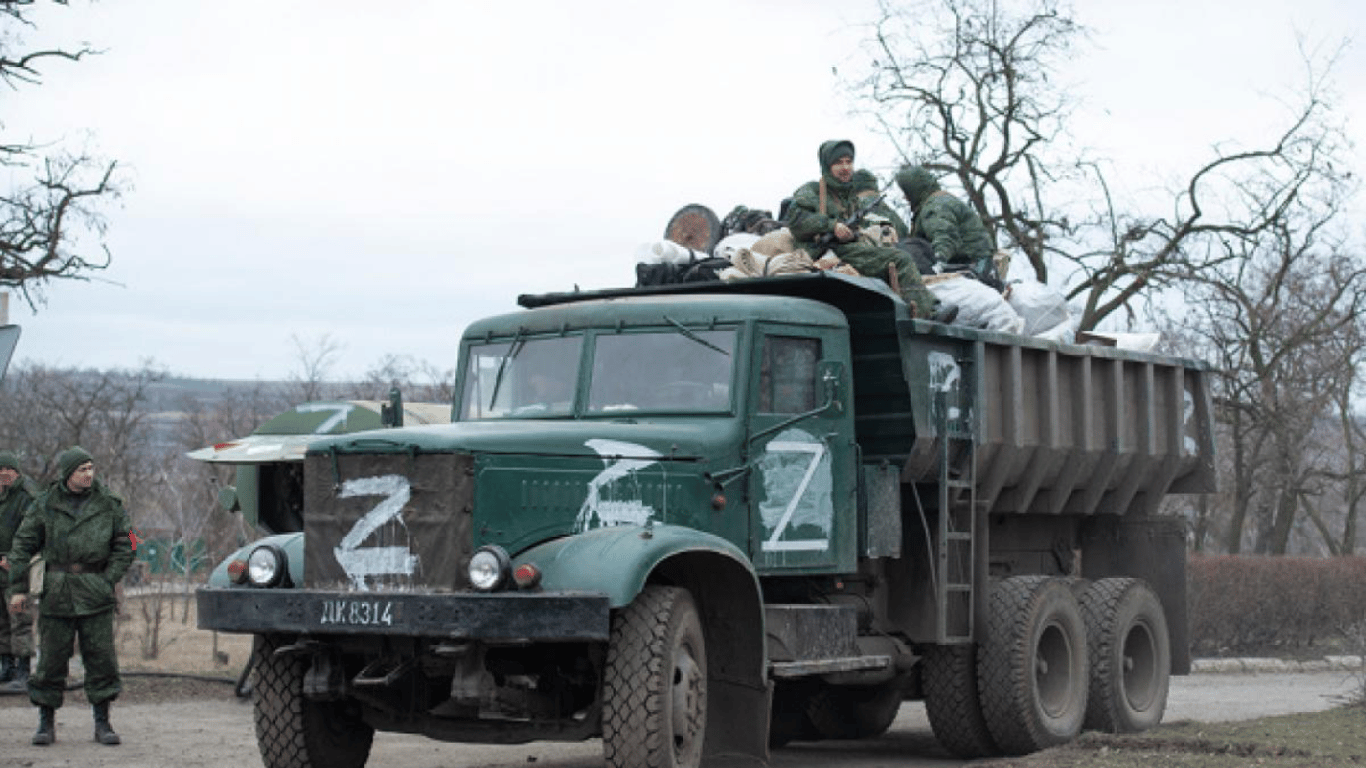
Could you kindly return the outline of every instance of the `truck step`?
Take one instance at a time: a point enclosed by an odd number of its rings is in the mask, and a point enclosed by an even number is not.
[[[797,678],[830,673],[885,669],[891,665],[892,661],[891,657],[886,655],[870,655],[827,659],[770,663],[770,678]]]

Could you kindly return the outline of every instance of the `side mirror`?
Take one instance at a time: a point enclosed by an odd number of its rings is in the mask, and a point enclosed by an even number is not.
[[[17,345],[20,335],[20,325],[0,325],[0,380],[3,380],[8,365]]]
[[[832,409],[836,412],[842,412],[842,386],[844,365],[842,361],[824,360],[818,363],[816,371],[817,384],[824,399],[823,411]]]

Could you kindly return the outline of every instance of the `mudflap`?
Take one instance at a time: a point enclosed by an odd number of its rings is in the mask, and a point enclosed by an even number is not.
[[[702,764],[708,768],[737,768],[768,765],[768,729],[774,685],[770,679],[761,689],[739,682],[713,679],[708,683],[714,689],[709,692],[710,711],[707,722],[707,736]]]

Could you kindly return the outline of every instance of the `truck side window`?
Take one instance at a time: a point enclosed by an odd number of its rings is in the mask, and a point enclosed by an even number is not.
[[[764,342],[761,365],[758,404],[758,412],[784,414],[805,412],[816,408],[816,368],[821,356],[821,344],[819,339],[779,336],[767,336]]]

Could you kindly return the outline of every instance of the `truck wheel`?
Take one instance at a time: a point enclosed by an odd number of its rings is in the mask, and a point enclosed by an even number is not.
[[[861,686],[845,686],[823,685],[809,701],[807,709],[809,720],[823,739],[850,740],[876,737],[886,732],[894,722],[903,698],[900,680],[879,685]]]
[[[927,715],[936,739],[955,756],[965,759],[994,756],[1000,753],[986,725],[979,696],[977,674],[976,645],[955,645],[951,646],[935,646],[928,649],[922,662],[925,703]]]
[[[706,650],[701,624],[692,597],[686,589],[649,585],[628,605],[613,616],[604,680],[603,725],[604,753],[608,767],[618,768],[695,768],[700,765],[708,711]]]
[[[1072,740],[1081,730],[1086,709],[1087,689],[1087,667],[1086,632],[1078,603],[1068,585],[1060,579],[1034,576],[1004,579],[992,590],[988,626],[977,677],[986,723],[997,746],[1006,754],[1022,755]]]
[[[1142,732],[1158,725],[1164,713],[1169,687],[1171,660],[1170,642],[1163,608],[1157,595],[1143,581],[1127,578],[1108,578],[1092,582],[1080,600],[1088,634],[1090,667],[1090,688],[1084,728],[1117,733]]]
[[[255,729],[259,748],[265,768],[360,768],[366,764],[375,731],[363,721],[354,703],[309,701],[302,694],[307,657],[302,655],[274,657],[274,650],[287,643],[281,636],[257,636],[254,643],[252,664],[255,674],[253,687]]]

